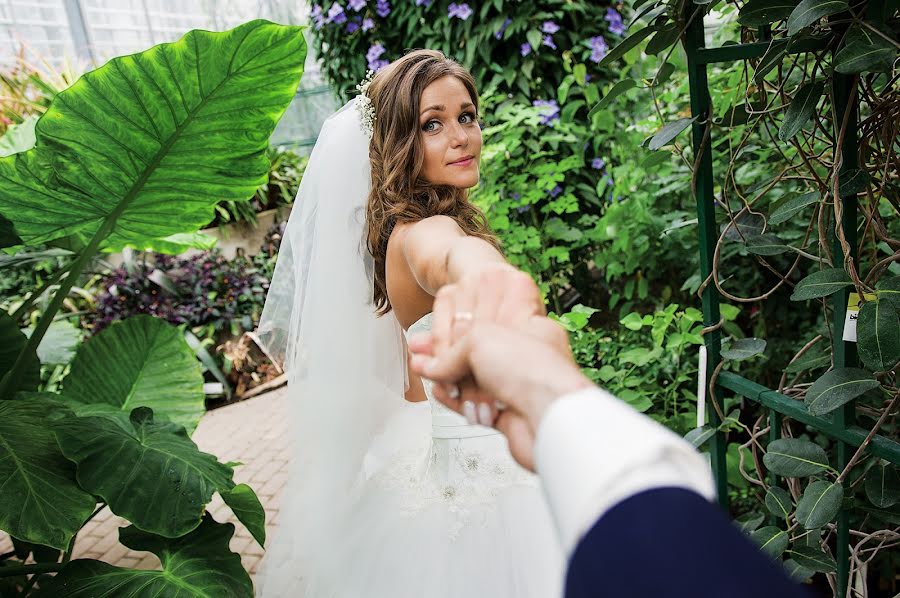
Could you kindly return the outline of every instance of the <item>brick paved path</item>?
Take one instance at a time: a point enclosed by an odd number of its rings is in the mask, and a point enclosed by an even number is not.
[[[202,418],[192,438],[201,450],[213,454],[222,462],[237,461],[244,464],[235,468],[234,482],[248,484],[255,490],[266,511],[267,539],[271,537],[277,518],[280,493],[286,481],[288,454],[286,386],[266,394],[206,413]],[[118,542],[118,528],[127,524],[124,520],[111,514],[108,508],[102,511],[84,527],[77,537],[73,558],[93,558],[121,567],[148,569],[159,568],[160,564],[156,556],[151,553],[130,550]],[[208,509],[219,522],[229,521],[237,527],[230,544],[232,550],[241,554],[244,567],[253,574],[257,569],[263,551],[216,493]],[[11,542],[6,534],[0,533],[0,554],[13,550]]]

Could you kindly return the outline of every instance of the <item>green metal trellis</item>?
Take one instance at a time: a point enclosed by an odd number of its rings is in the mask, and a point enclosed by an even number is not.
[[[692,143],[696,157],[694,181],[699,230],[701,280],[707,280],[711,273],[718,235],[714,210],[712,147],[710,136],[711,102],[707,80],[707,69],[710,64],[739,61],[763,56],[770,45],[767,41],[730,45],[714,48],[705,48],[703,16],[705,7],[685,1],[685,44],[690,90],[692,116],[696,118],[692,125]],[[811,415],[803,403],[730,372],[721,372],[716,380],[716,389],[727,391],[754,401],[769,409],[770,440],[778,439],[782,415],[812,427],[837,442],[838,469],[843,469],[868,436],[868,431],[855,425],[853,401],[825,417]],[[833,80],[833,100],[836,114],[844,115],[849,105],[852,110],[842,150],[841,175],[857,167],[857,145],[858,109],[850,99],[854,77],[835,73]],[[842,508],[837,519],[837,597],[844,598],[848,589],[850,565],[848,511]],[[710,441],[711,462],[721,507],[728,508],[726,456],[726,440],[723,432],[717,431]],[[855,194],[841,195],[843,211],[841,226],[851,248],[856,248],[857,202]],[[900,443],[880,435],[874,435],[865,450],[896,465],[900,465]],[[719,293],[714,284],[706,284],[702,294],[702,308],[705,326],[714,327],[720,322]],[[855,344],[836,339],[833,349],[834,367],[851,367],[857,364]],[[849,290],[833,295],[833,329],[839,331],[843,329]],[[721,333],[715,328],[704,337],[709,363],[715,366],[721,359]],[[822,48],[814,41],[804,46],[791,47],[790,54]],[[707,409],[712,427],[717,427],[721,422],[716,409]],[[768,29],[760,29],[760,39],[769,39]],[[842,255],[840,244],[834,239],[835,255]],[[712,375],[709,367],[706,381],[708,386]]]

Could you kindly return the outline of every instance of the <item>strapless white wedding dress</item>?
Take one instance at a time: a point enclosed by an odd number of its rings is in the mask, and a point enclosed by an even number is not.
[[[319,576],[316,572],[296,572],[317,577],[317,595],[302,598],[556,598],[562,596],[565,562],[537,477],[519,466],[510,455],[505,437],[491,428],[468,424],[466,419],[434,400],[430,381],[424,380],[427,402],[407,404],[401,417],[390,423],[366,459],[366,480],[358,490],[358,499],[334,555],[339,569]],[[410,326],[407,335],[431,329],[431,313]],[[410,438],[410,429],[420,430],[418,437]]]

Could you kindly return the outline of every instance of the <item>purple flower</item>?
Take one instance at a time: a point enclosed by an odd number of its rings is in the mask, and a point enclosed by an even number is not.
[[[362,23],[362,31],[364,32],[375,27],[374,21],[370,18],[365,18]]]
[[[369,69],[377,72],[380,68],[382,68],[387,62],[383,60],[379,60],[379,58],[385,51],[385,49],[381,43],[374,43],[369,49],[366,55]]]
[[[605,40],[602,36],[594,36],[588,40],[591,46],[592,52],[590,60],[598,64],[605,55],[609,52],[609,48]]]
[[[458,18],[462,20],[467,20],[471,16],[473,12],[469,5],[465,3],[455,4],[457,3],[451,3],[448,8],[448,18]]]
[[[592,80],[592,75],[588,73],[585,74],[584,82],[587,83]]]
[[[377,0],[376,7],[376,11],[377,15],[383,18],[387,17],[390,14],[391,10],[390,4],[388,0]]]
[[[561,186],[560,185],[556,185],[552,190],[548,191],[548,193],[552,198],[556,198],[563,190]]]
[[[508,26],[512,21],[511,19],[507,18],[501,27],[495,34],[495,38],[499,40],[503,35],[505,31]]]
[[[557,32],[560,28],[554,21],[550,21],[543,22],[541,31],[545,33],[552,34]]]
[[[609,7],[604,18],[609,24],[608,28],[611,33],[618,35],[623,35],[626,29],[621,16],[615,8]]]
[[[520,52],[522,57],[526,56],[531,53],[532,48],[530,44],[531,43],[526,42],[522,44],[521,43]]]
[[[603,169],[604,168],[606,163],[605,162],[602,158],[598,157],[592,160],[591,164],[592,168],[599,170]]]
[[[432,0],[416,0],[416,6],[421,6],[430,7]]]
[[[367,0],[349,0],[348,5],[351,8],[356,12],[358,12],[365,7]]]
[[[554,43],[551,35],[545,35],[543,38],[542,45],[545,45],[555,50],[557,47]]]
[[[325,18],[323,14],[323,8],[319,5],[315,5],[310,15],[314,23],[315,29],[321,29],[325,22]]]
[[[542,107],[546,109],[542,111],[541,118],[541,124],[547,125],[552,127],[554,122],[559,120],[559,113],[560,109],[556,100],[551,100],[547,101],[543,100],[533,100],[532,105],[536,107]]]
[[[326,22],[330,23],[335,22],[339,23],[346,19],[343,7],[336,2],[334,2],[328,12]],[[340,21],[336,20],[341,16],[345,18]]]
[[[348,33],[352,33],[359,29],[360,28],[360,24],[356,22],[350,22],[347,24],[346,31]]]
[[[531,204],[526,204],[524,205],[516,208],[516,211],[520,214],[521,214],[531,209]]]

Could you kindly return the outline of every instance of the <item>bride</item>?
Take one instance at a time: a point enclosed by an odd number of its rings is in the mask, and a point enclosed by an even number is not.
[[[477,185],[482,141],[474,79],[466,69],[437,51],[415,50],[392,63],[357,88],[362,92],[325,121],[305,173],[284,237],[259,328],[260,337],[271,352],[283,360],[288,374],[293,456],[275,531],[256,581],[258,596],[320,598],[547,598],[562,595],[564,559],[536,478],[513,461],[503,436],[488,426],[495,414],[470,412],[466,420],[434,400],[430,382],[408,370],[407,334],[430,329],[432,306],[440,287],[499,268],[509,268],[481,212],[468,201],[468,188]],[[465,326],[474,315],[464,312],[452,323],[435,322],[436,326]],[[523,306],[493,306],[498,310]]]

